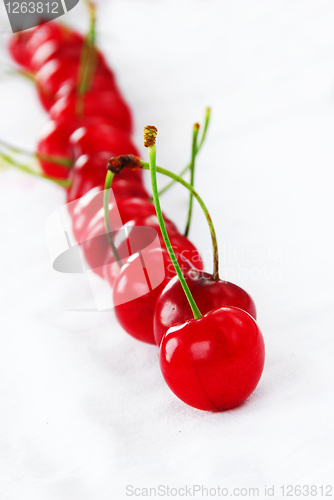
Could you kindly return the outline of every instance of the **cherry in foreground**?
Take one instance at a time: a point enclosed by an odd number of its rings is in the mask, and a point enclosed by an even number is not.
[[[244,402],[252,393],[258,384],[263,370],[265,354],[263,337],[255,321],[249,314],[242,310],[234,307],[224,307],[210,311],[199,319],[193,319],[170,328],[164,336],[161,343],[159,360],[162,373],[167,384],[177,397],[187,404],[197,409],[216,412],[233,408]]]

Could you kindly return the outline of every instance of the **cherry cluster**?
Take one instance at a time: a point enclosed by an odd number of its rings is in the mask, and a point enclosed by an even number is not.
[[[107,213],[113,233],[122,229],[118,221],[120,215],[122,226],[131,222],[132,229],[129,235],[115,246],[105,228],[106,213],[103,207],[101,193],[105,186],[109,158],[127,154],[137,159],[138,152],[131,139],[132,127],[131,113],[120,92],[113,74],[99,50],[95,48],[93,28],[86,38],[69,28],[54,22],[49,22],[38,27],[15,34],[10,40],[9,49],[11,56],[35,82],[40,102],[51,118],[38,140],[37,152],[42,170],[46,176],[67,181],[66,193],[74,236],[82,248],[89,267],[102,278],[108,280],[113,290],[116,317],[126,332],[141,341],[160,346],[160,364],[164,378],[173,392],[186,403],[202,410],[219,411],[235,407],[247,399],[258,384],[264,365],[264,340],[255,321],[256,312],[253,300],[243,289],[231,283],[220,280],[217,272],[213,275],[204,272],[202,259],[198,251],[185,235],[181,234],[173,222],[163,215],[163,220],[174,255],[166,249],[166,238],[158,216],[157,201],[152,201],[144,186],[141,168],[125,168],[113,177],[112,191],[114,198],[108,200]],[[157,265],[162,253],[165,271],[163,281],[157,286],[152,286],[146,294],[140,291],[143,285],[135,271],[137,267],[145,271]],[[148,243],[148,234],[142,231],[143,227],[153,228],[157,232],[162,249],[152,249],[147,255],[144,263],[140,252]],[[178,264],[189,292],[196,304],[196,314],[187,297],[174,264]]]

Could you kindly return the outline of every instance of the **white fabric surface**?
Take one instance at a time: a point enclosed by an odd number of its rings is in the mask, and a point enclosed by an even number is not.
[[[274,498],[282,498],[281,485],[318,485],[333,484],[333,369],[334,273],[333,269],[334,93],[334,3],[330,0],[168,0],[116,0],[100,3],[99,21],[100,42],[134,114],[136,145],[142,145],[142,129],[147,123],[158,126],[158,164],[179,171],[189,159],[192,123],[203,119],[205,106],[212,105],[213,113],[208,138],[197,162],[196,183],[211,211],[218,234],[221,257],[221,276],[245,288],[254,298],[266,344],[265,372],[256,391],[243,406],[221,414],[202,413],[183,404],[169,391],[160,374],[156,348],[138,342],[125,334],[111,313],[67,311],[75,303],[90,300],[90,290],[82,276],[57,274],[51,268],[43,228],[48,215],[64,203],[63,190],[11,170],[0,175],[1,232],[0,261],[1,274],[0,421],[0,497],[9,500],[104,500],[127,498],[126,485],[142,488],[202,485],[208,488],[240,488],[258,487],[260,498],[265,498],[265,487],[275,485]],[[28,81],[2,77],[0,83],[0,138],[33,150],[38,131],[47,120]],[[181,229],[185,222],[187,195],[177,187],[162,199],[163,208]],[[203,217],[196,205],[191,238],[203,254],[210,270],[210,237]],[[8,24],[1,4],[1,60],[5,69]],[[67,19],[82,30],[87,23],[82,4]]]

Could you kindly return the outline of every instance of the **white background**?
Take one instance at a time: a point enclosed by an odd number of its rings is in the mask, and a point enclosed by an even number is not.
[[[185,405],[170,392],[159,371],[157,349],[129,338],[115,320],[113,313],[73,312],[67,310],[74,302],[89,301],[89,286],[79,277],[54,273],[48,256],[44,226],[47,216],[65,202],[63,190],[9,169],[0,176],[1,242],[0,248],[1,294],[0,398],[1,464],[0,497],[9,500],[104,500],[126,498],[126,484],[141,487],[200,485],[208,487],[258,487],[263,499],[265,486],[275,485],[275,498],[281,498],[280,485],[327,485],[333,482],[333,366],[334,274],[333,270],[334,92],[334,3],[330,0],[111,0],[100,3],[98,26],[101,44],[135,117],[135,143],[142,148],[142,128],[149,123],[158,126],[158,164],[179,171],[189,160],[192,123],[203,120],[205,106],[213,106],[209,135],[197,162],[196,183],[214,218],[220,246],[222,276],[246,288],[257,304],[259,324],[266,341],[266,365],[260,384],[249,400],[239,408],[219,414],[200,412]],[[47,119],[38,103],[33,87],[25,79],[4,76],[9,25],[1,4],[0,137],[33,151],[37,134]],[[162,199],[163,209],[183,229],[188,196],[177,187]],[[210,237],[203,217],[196,206],[191,235],[210,269]],[[88,23],[82,4],[65,18],[83,31]]]

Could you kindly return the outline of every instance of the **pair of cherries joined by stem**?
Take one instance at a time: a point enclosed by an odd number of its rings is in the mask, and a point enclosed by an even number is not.
[[[133,300],[128,300],[136,285],[136,273],[131,273],[132,262],[142,263],[140,254],[130,260],[121,270],[115,281],[114,296],[116,314],[121,323],[124,316],[131,316],[134,320],[146,324],[140,337],[136,328],[128,332],[142,340],[148,341],[147,336],[143,338],[142,333],[149,330],[149,325],[143,319],[142,308],[135,306],[137,300],[139,305],[151,295],[154,306],[154,340],[160,345],[159,360],[163,376],[170,389],[183,401],[189,405],[202,410],[213,411],[222,411],[238,406],[250,396],[259,382],[264,366],[264,344],[263,337],[255,321],[255,306],[249,295],[237,286],[219,280],[216,262],[213,276],[196,271],[190,266],[182,272],[170,241],[159,202],[156,178],[156,155],[155,140],[157,131],[155,127],[145,127],[145,144],[149,151],[149,164],[155,208],[161,231],[169,256],[178,276],[170,281],[170,276],[166,276],[163,285],[167,284],[160,296],[154,298],[154,290]],[[213,245],[215,256],[217,252],[216,241]],[[129,296],[122,300],[121,296],[128,292]],[[197,294],[197,303],[193,298]],[[117,301],[123,302],[118,306]]]

